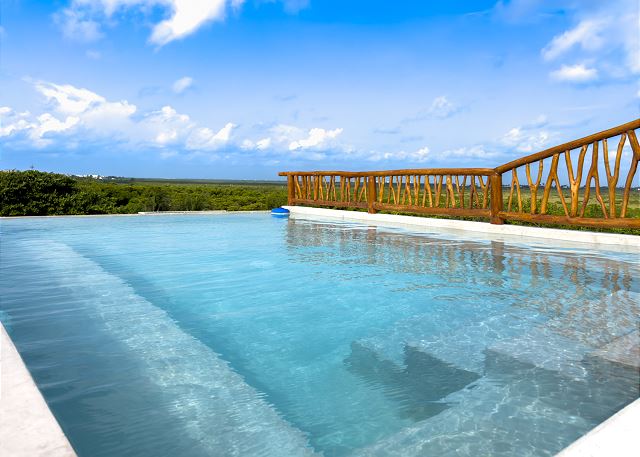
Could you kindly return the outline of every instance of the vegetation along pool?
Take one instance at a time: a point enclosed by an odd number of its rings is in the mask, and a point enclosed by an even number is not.
[[[345,456],[547,456],[555,453],[638,397],[638,364],[624,347],[638,332],[640,263],[636,253],[598,251],[591,248],[552,248],[500,240],[482,241],[461,235],[423,234],[351,224],[280,219],[264,214],[231,214],[27,219],[2,219],[0,316],[52,410],[80,456],[302,456],[306,455]]]

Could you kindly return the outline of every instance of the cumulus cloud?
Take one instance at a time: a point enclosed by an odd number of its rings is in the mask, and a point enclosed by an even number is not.
[[[294,126],[286,124],[278,124],[268,129],[267,135],[256,141],[248,139],[244,140],[241,144],[242,149],[264,151],[269,150],[285,152],[286,151],[292,152],[340,150],[346,150],[345,145],[338,144],[336,140],[343,131],[343,128],[328,129],[314,127],[307,130]]]
[[[188,115],[178,112],[171,106],[164,106],[157,110],[139,113],[137,107],[125,100],[111,101],[92,91],[67,84],[58,84],[36,80],[34,89],[41,94],[44,100],[45,112],[35,116],[30,113],[17,113],[9,107],[0,107],[0,117],[1,121],[0,136],[7,140],[17,140],[28,141],[32,146],[41,148],[53,144],[57,139],[61,140],[56,146],[65,147],[71,139],[80,139],[85,143],[99,140],[114,143],[122,143],[131,148],[152,148],[165,149],[169,147],[187,151],[211,151],[221,148],[229,143],[234,124],[228,123],[217,131],[199,125],[190,119]]]
[[[505,147],[510,151],[514,150],[520,153],[532,153],[543,149],[548,145],[550,140],[553,135],[548,129],[549,125],[545,116],[540,116],[535,120],[528,124],[511,128],[499,140],[499,145]]]
[[[574,65],[562,65],[559,69],[555,70],[550,73],[551,78],[557,81],[580,83],[584,83],[596,80],[598,79],[598,70],[594,68],[590,68],[583,64],[576,64]]]
[[[230,140],[232,132],[235,126],[233,123],[227,123],[226,125],[216,132],[208,128],[199,128],[193,131],[187,140],[186,144],[186,148],[192,150],[215,150],[228,143]]]
[[[172,86],[172,89],[175,93],[180,94],[187,90],[188,88],[192,87],[194,81],[193,78],[189,77],[190,76],[185,76],[175,81]]]
[[[322,128],[313,128],[309,130],[307,137],[296,141],[292,141],[289,145],[289,150],[295,151],[301,149],[319,148],[326,144],[330,140],[335,138],[342,133],[343,129],[339,128],[332,130],[326,130]]]

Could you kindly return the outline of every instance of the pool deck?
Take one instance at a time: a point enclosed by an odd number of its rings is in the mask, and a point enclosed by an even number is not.
[[[0,322],[0,455],[10,457],[72,457],[76,455],[67,438],[54,417],[12,342],[3,325]]]

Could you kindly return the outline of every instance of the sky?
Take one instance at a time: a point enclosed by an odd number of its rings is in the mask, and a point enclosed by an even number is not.
[[[277,179],[278,170],[368,170],[440,167],[490,167],[640,117],[640,17],[638,0],[481,0],[475,1],[377,0],[0,0],[0,169],[35,169],[65,173],[145,177],[235,179]]]

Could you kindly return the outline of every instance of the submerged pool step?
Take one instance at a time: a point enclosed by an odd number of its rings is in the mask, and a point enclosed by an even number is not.
[[[380,358],[390,361],[400,366],[404,365],[404,359],[407,347],[430,355],[463,370],[474,372],[481,375],[484,369],[484,350],[497,341],[523,334],[532,324],[532,319],[517,310],[507,312],[497,313],[488,316],[481,322],[471,319],[450,319],[445,310],[444,315],[434,312],[398,322],[390,331],[378,335],[357,340],[358,345],[368,348]],[[454,309],[449,314],[457,317]]]
[[[577,438],[630,402],[637,393],[637,371],[626,369],[617,364],[602,364],[601,360],[586,361],[588,374],[586,379],[578,380],[564,376],[557,371],[540,368],[497,352],[486,351],[485,376],[466,387],[441,399],[450,407],[437,414],[353,454],[358,457],[397,456],[410,457],[425,456],[490,455],[495,457],[526,456],[540,455],[540,449],[545,449],[552,455],[564,447],[558,436]],[[625,380],[614,388],[606,381],[612,375]]]
[[[482,378],[473,385],[444,398],[452,406],[436,416],[417,423],[366,448],[353,453],[353,457],[377,457],[400,456],[405,457],[474,455],[498,457],[527,456],[538,456],[541,448],[557,452],[562,448],[557,436],[570,436],[576,438],[590,428],[590,424],[579,416],[567,421],[565,412],[549,405],[540,405],[534,396],[517,394],[512,391],[512,386],[494,383]],[[529,412],[535,409],[539,413],[534,415]]]
[[[43,241],[22,246],[24,255],[30,255],[49,271],[51,280],[80,298],[85,307],[84,311],[98,321],[111,336],[128,348],[130,357],[137,358],[144,369],[143,375],[156,384],[173,399],[170,412],[176,419],[176,425],[183,427],[185,432],[214,455],[246,456],[315,455],[304,433],[285,421],[269,403],[209,347],[185,332],[163,311],[139,295],[122,279],[103,270],[99,265],[62,243]]]

